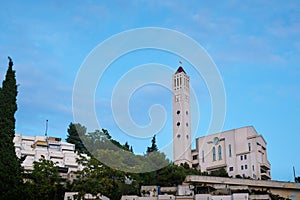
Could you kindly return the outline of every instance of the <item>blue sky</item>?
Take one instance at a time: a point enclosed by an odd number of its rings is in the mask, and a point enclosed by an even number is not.
[[[176,30],[192,38],[205,48],[217,66],[223,79],[226,95],[226,115],[223,131],[253,124],[259,134],[263,135],[267,142],[268,155],[272,168],[272,179],[293,181],[292,166],[296,167],[297,174],[300,175],[299,145],[300,137],[300,79],[300,1],[229,1],[225,3],[218,1],[151,1],[30,1],[6,1],[0,3],[0,75],[3,80],[8,61],[6,56],[10,55],[14,60],[19,87],[16,131],[24,135],[39,135],[45,133],[45,120],[49,120],[49,134],[65,138],[68,124],[73,121],[72,110],[72,93],[77,74],[83,61],[96,46],[113,35],[130,29],[148,27],[158,27]],[[113,119],[110,102],[113,88],[122,75],[137,66],[148,63],[160,63],[177,70],[179,60],[183,60],[183,65],[186,71],[191,77],[191,84],[198,98],[200,113],[200,126],[195,132],[196,137],[207,134],[211,115],[210,95],[204,82],[184,59],[166,52],[148,49],[129,53],[116,60],[106,72],[95,93],[96,100],[95,104],[98,120],[103,128],[107,128],[114,138],[122,142],[128,141],[137,153],[144,153],[152,138],[132,138],[123,133]],[[133,120],[141,126],[149,124],[148,109],[154,104],[160,104],[166,109],[166,122],[161,132],[157,134],[159,148],[171,141],[172,133],[171,102],[171,91],[158,85],[152,84],[138,89],[131,97],[129,108]],[[142,75],[136,79],[143,79]],[[172,77],[165,77],[171,81]]]

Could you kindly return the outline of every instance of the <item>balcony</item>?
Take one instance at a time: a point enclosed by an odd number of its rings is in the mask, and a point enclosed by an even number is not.
[[[21,154],[24,155],[34,156],[35,154],[35,152],[31,150],[21,150]]]
[[[260,163],[260,167],[264,170],[270,170],[270,163],[267,161],[268,162]]]
[[[48,145],[47,141],[39,140],[37,140],[32,146],[33,148],[40,147],[48,147]]]
[[[192,160],[192,164],[199,164],[199,160],[197,158],[196,160]]]
[[[62,158],[60,159],[64,158],[64,154],[62,152],[50,151],[50,158]]]
[[[260,173],[262,181],[263,180],[267,180],[271,179],[270,172],[270,170],[266,169],[266,166],[264,166],[260,168]]]
[[[33,165],[21,165],[25,168],[23,169],[28,172],[29,171],[33,171],[34,169]]]
[[[270,180],[271,178],[270,173],[268,172],[262,172],[261,175],[261,180]]]
[[[78,164],[75,159],[67,159],[69,158],[66,159],[65,157],[64,164],[66,167],[78,167]]]

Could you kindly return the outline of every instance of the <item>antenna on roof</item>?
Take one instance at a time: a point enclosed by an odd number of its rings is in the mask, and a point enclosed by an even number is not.
[[[46,126],[45,131],[45,135],[47,138],[48,126],[48,120],[46,120]]]
[[[293,165],[293,168],[294,180],[296,183],[296,176],[295,167]]]

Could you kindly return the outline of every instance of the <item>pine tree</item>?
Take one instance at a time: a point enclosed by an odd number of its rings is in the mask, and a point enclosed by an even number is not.
[[[15,133],[15,119],[14,115],[17,110],[16,96],[17,98],[17,87],[16,83],[15,72],[12,67],[13,65],[12,59],[9,57],[9,65],[6,74],[5,79],[2,84],[2,87],[0,91],[0,155],[0,199],[18,199],[19,194],[21,190],[20,188],[22,184],[21,172],[21,168],[19,160],[16,155],[13,141]]]
[[[80,137],[80,136],[84,136],[86,133],[86,127],[81,125],[82,124],[76,123],[78,124],[70,123],[68,130],[67,129],[68,135],[66,141],[70,143],[75,144],[75,150],[79,152],[80,153],[87,153],[87,150],[84,145]]]

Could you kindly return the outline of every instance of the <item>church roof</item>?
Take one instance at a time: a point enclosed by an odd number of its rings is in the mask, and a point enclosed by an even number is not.
[[[186,73],[182,67],[180,65],[175,74],[183,72],[186,74]]]

